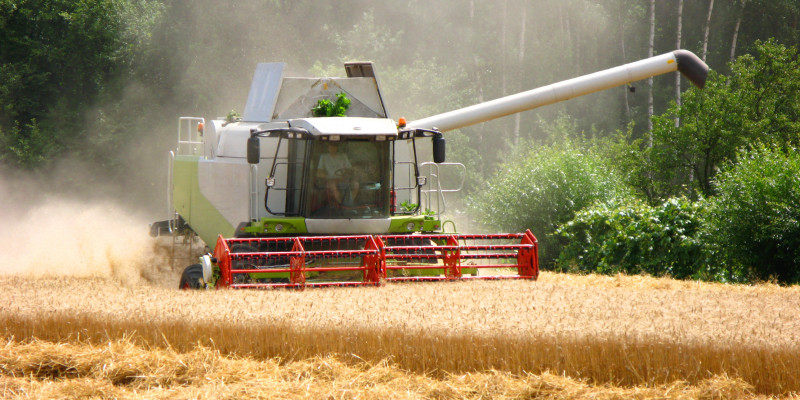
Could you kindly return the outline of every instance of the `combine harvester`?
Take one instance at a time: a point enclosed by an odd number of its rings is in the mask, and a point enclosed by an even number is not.
[[[441,217],[445,208],[444,193],[460,190],[458,185],[447,187],[439,179],[449,167],[463,176],[464,165],[445,162],[445,141],[441,133],[678,70],[697,86],[704,86],[709,67],[689,51],[681,50],[408,123],[389,118],[373,63],[345,63],[346,78],[284,78],[284,63],[258,63],[242,118],[206,120],[187,116],[179,119],[178,148],[170,154],[169,211],[173,218],[151,224],[151,235],[184,235],[196,235],[214,250],[183,271],[180,288],[300,288],[322,286],[378,285],[385,281],[412,281],[478,279],[538,279],[538,241],[531,232],[489,235],[445,233],[445,227],[456,227]],[[346,117],[314,117],[337,104],[346,108]],[[422,162],[419,152],[423,142],[432,143],[433,162]]]

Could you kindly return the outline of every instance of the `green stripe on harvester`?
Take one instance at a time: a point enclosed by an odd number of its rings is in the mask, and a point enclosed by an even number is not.
[[[211,248],[215,246],[218,234],[224,237],[232,237],[235,232],[235,228],[211,203],[200,191],[198,177],[198,156],[177,156],[174,161],[173,178],[173,202],[176,210],[206,244]]]

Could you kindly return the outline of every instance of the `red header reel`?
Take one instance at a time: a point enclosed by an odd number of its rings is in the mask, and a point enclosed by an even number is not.
[[[530,231],[517,234],[491,234],[487,235],[465,234],[399,235],[322,236],[284,238],[267,238],[227,239],[219,237],[214,253],[219,271],[216,287],[221,288],[294,288],[338,286],[380,285],[384,281],[421,281],[479,279],[538,279],[538,241]]]

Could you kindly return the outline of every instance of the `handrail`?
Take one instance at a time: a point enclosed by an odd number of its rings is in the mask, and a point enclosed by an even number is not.
[[[258,164],[251,164],[249,170],[249,184],[250,188],[249,193],[249,217],[250,221],[256,221],[258,218],[258,174]]]
[[[171,234],[174,232],[177,227],[177,213],[174,208],[174,198],[173,200],[174,190],[173,173],[174,169],[175,151],[169,151],[168,168],[168,174],[167,200],[168,206],[167,215],[169,216],[168,223],[168,229]]]
[[[205,119],[198,117],[180,117],[178,127],[177,155],[201,155],[205,158],[205,142],[202,131],[205,125]],[[193,130],[192,127],[197,128],[202,123],[202,127]],[[184,139],[184,124],[186,134]]]
[[[442,215],[446,210],[446,201],[443,193],[455,193],[462,190],[466,179],[466,167],[461,163],[442,163],[424,162],[419,165],[423,168],[428,167],[428,176],[431,178],[429,184],[435,189],[422,189],[422,193],[425,195],[426,202],[429,207],[433,207],[433,203],[431,200],[432,193],[437,193],[436,200],[436,215]],[[446,189],[442,188],[440,177],[440,170],[441,166],[452,166],[459,167],[462,171],[461,180],[457,188],[453,189]]]
[[[397,195],[400,193],[408,194],[408,200],[412,202],[414,201],[415,190],[417,187],[416,177],[414,176],[415,164],[413,161],[395,161],[393,166],[392,181],[392,191]],[[414,186],[400,187],[397,185],[398,181],[398,165],[409,165],[407,177],[409,183]],[[409,214],[412,212],[400,212],[400,202],[394,205],[396,206],[394,214]],[[417,203],[421,201],[420,199],[416,199]],[[392,201],[397,201],[397,197]]]

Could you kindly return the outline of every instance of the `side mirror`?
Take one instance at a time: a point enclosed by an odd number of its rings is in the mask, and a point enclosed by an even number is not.
[[[255,136],[251,136],[247,141],[247,157],[248,163],[253,164],[258,164],[260,161],[260,141],[259,137]]]
[[[442,134],[438,133],[432,138],[433,144],[433,159],[434,163],[441,163],[445,162],[445,140]]]

